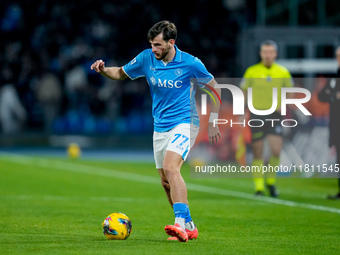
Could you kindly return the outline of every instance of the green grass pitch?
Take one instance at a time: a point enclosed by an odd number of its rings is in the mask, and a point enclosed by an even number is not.
[[[277,179],[281,195],[280,199],[256,198],[252,195],[253,189],[252,179],[190,179],[189,166],[183,165],[182,173],[188,185],[188,193],[191,213],[199,231],[198,239],[183,243],[168,241],[163,227],[168,224],[173,224],[174,218],[153,164],[143,163],[80,160],[72,161],[67,159],[25,156],[2,154],[0,158],[0,254],[196,254],[339,254],[340,222],[340,201],[329,201],[325,199],[326,194],[336,192],[337,179]],[[133,224],[131,236],[127,240],[121,241],[107,240],[102,233],[101,224],[105,217],[112,212],[123,212],[129,216]]]

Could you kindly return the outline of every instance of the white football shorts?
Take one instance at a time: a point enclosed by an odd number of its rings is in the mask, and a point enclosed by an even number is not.
[[[163,164],[165,153],[167,150],[175,152],[182,156],[183,160],[187,158],[189,151],[194,144],[199,131],[199,127],[192,124],[183,123],[178,125],[172,129],[166,132],[154,132],[153,137],[153,143],[154,157],[157,169],[163,169]]]

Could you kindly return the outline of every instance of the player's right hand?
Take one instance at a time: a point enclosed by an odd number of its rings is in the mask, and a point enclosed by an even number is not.
[[[98,73],[100,73],[104,71],[105,67],[105,62],[102,61],[102,60],[98,60],[91,65],[91,70],[95,70]]]
[[[217,144],[219,140],[223,139],[222,138],[221,134],[217,125],[215,125],[211,122],[210,121],[208,125],[208,129],[209,143],[212,145]]]

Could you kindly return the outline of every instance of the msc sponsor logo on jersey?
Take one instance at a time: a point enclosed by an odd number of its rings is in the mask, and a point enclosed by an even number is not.
[[[184,83],[180,80],[175,80],[177,81],[172,80],[168,80],[166,79],[162,81],[161,79],[158,79],[158,87],[171,88],[180,88],[182,87],[182,83]]]

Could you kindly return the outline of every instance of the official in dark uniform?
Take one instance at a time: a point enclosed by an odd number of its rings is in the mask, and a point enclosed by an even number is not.
[[[336,50],[336,57],[339,67],[336,78],[331,79],[329,83],[319,92],[319,99],[320,101],[329,103],[330,107],[329,135],[329,146],[335,146],[337,155],[337,159],[336,163],[340,165],[340,45]],[[329,195],[327,199],[340,199],[340,178],[339,176],[338,187],[338,193],[334,195]]]

